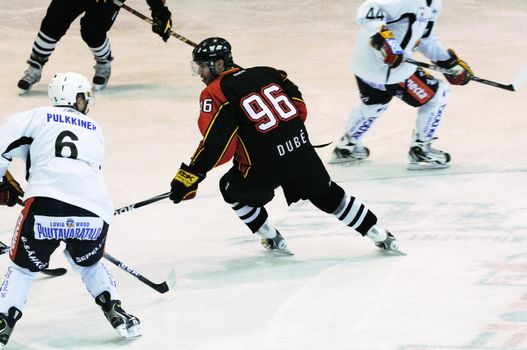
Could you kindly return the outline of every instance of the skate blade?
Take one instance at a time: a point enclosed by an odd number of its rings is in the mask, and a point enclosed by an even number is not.
[[[276,249],[272,249],[274,250],[267,250],[268,254],[279,257],[282,256],[293,256],[294,254],[293,252],[288,249],[286,250]]]
[[[403,256],[407,256],[407,254],[405,252],[398,249],[397,250],[387,249],[381,249],[381,252],[386,255],[392,255]]]
[[[22,89],[18,88],[18,94],[21,96],[26,94],[30,91],[29,89],[27,90]]]
[[[334,158],[336,157],[332,158],[328,161],[328,164],[343,166],[349,166],[357,164],[364,160],[365,158],[360,159],[356,158]]]
[[[126,324],[119,325],[116,329],[121,336],[126,339],[131,339],[136,338],[141,336],[141,333],[138,326],[136,325],[126,328]]]
[[[425,170],[442,169],[449,168],[450,164],[449,163],[443,164],[421,163],[409,163],[407,166],[407,170]]]

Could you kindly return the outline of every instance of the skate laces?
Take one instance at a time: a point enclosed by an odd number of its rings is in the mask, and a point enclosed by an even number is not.
[[[28,83],[33,84],[39,81],[41,77],[42,69],[42,65],[37,62],[28,60],[29,67],[24,71],[24,75],[22,79],[23,80],[27,81]]]

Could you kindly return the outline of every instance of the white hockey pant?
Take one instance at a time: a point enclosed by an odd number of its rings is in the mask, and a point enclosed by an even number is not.
[[[14,306],[22,312],[26,303],[33,280],[35,276],[39,272],[32,272],[25,268],[19,266],[13,263],[11,263],[5,275],[4,281],[0,287],[0,313],[7,314],[10,307]]]
[[[102,262],[100,261],[90,266],[82,266],[75,264],[69,253],[65,249],[64,254],[67,260],[75,271],[81,275],[82,280],[91,296],[94,298],[101,294],[102,292],[107,291],[111,293],[111,300],[121,300],[117,288],[116,283],[112,275]]]
[[[433,139],[442,118],[444,110],[447,104],[449,88],[445,82],[438,80],[438,88],[433,98],[429,100],[426,104],[418,108],[417,120],[416,121],[416,138],[422,141],[429,141]]]
[[[380,117],[386,110],[389,104],[382,104],[366,105],[361,101],[358,105],[353,108],[348,118],[346,129],[346,135],[353,144],[359,143],[363,136],[370,128],[378,117]]]

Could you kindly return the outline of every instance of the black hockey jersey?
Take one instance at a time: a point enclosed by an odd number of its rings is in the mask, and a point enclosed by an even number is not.
[[[298,87],[289,80],[286,73],[269,67],[255,67],[246,69],[235,68],[224,72],[203,90],[200,97],[200,115],[198,124],[204,136],[192,158],[191,166],[201,173],[204,174],[214,167],[226,162],[234,156],[234,163],[246,177],[252,169],[264,168],[268,169],[275,166],[293,166],[302,159],[302,152],[313,153],[314,149],[310,144],[304,122],[307,116],[307,110]]]

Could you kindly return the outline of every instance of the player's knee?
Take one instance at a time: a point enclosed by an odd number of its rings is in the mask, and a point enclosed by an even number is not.
[[[309,199],[317,208],[329,214],[334,213],[337,208],[342,201],[345,195],[344,191],[339,185],[332,181],[329,187],[327,192],[322,195]]]

